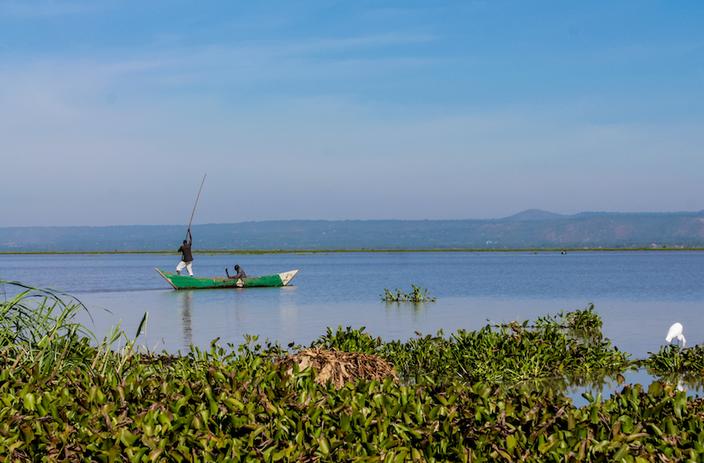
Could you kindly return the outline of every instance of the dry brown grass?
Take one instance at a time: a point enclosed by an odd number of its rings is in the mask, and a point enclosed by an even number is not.
[[[324,385],[330,382],[337,388],[343,387],[345,383],[362,379],[382,381],[387,378],[397,379],[396,373],[391,365],[383,359],[374,355],[356,352],[346,352],[335,350],[328,350],[317,348],[310,348],[289,356],[282,362],[290,375],[295,363],[301,371],[311,367],[317,374],[315,379],[317,383]]]

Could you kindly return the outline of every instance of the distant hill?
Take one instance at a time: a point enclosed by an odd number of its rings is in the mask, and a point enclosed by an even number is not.
[[[540,210],[529,210],[509,217],[487,220],[356,220],[334,221],[308,220],[271,221],[197,225],[193,227],[195,249],[239,249],[243,250],[266,249],[439,249],[462,248],[501,249],[513,248],[684,247],[704,247],[704,212],[650,213],[609,213],[591,212],[572,215],[562,215]],[[180,225],[134,226],[96,227],[0,227],[0,251],[92,251],[177,249],[184,236],[184,227]]]
[[[562,218],[566,217],[564,215],[542,210],[538,209],[529,209],[510,216],[503,219],[505,221],[534,221],[553,220]]]

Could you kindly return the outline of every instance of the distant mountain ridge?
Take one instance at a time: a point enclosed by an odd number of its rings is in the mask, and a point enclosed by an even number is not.
[[[504,218],[503,220],[510,221],[527,221],[550,220],[556,220],[561,219],[568,216],[538,209],[529,209],[518,213]]]
[[[563,215],[536,209],[531,209],[505,218],[477,220],[290,220],[194,225],[194,249],[224,250],[229,249],[249,250],[384,249],[459,249],[577,248],[704,247],[704,212],[632,213],[585,212],[572,215]],[[0,252],[103,251],[148,251],[177,249],[186,232],[182,225],[135,225],[95,227],[0,227]]]

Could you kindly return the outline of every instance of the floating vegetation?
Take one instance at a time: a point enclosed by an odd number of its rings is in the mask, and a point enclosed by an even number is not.
[[[366,332],[364,326],[357,329],[348,326],[344,329],[339,325],[334,333],[328,326],[326,334],[311,343],[311,347],[316,348],[333,349],[348,352],[379,353],[378,352],[383,343],[380,337],[375,338]]]
[[[603,325],[601,318],[596,312],[593,304],[589,304],[585,309],[576,310],[567,312],[562,312],[556,315],[551,315],[539,317],[536,322],[536,326],[554,325],[566,330],[570,333],[571,337],[578,339],[590,340],[593,338],[601,338],[602,334],[601,330]]]
[[[399,303],[404,302],[420,303],[435,302],[436,298],[429,295],[428,290],[412,284],[410,292],[406,293],[399,289],[392,291],[385,288],[384,293],[381,297],[382,301],[390,303],[393,302]]]
[[[699,375],[700,377],[704,376],[704,345],[698,345],[684,349],[677,345],[667,345],[661,347],[657,353],[651,353],[648,359],[644,362],[649,371],[654,374],[660,376],[665,375],[686,373]]]
[[[656,381],[646,390],[639,385],[627,386],[609,398],[584,394],[587,404],[577,408],[561,387],[535,388],[532,380],[571,374],[583,378],[593,371],[628,365],[627,358],[598,333],[591,333],[588,343],[568,321],[595,319],[591,316],[566,314],[499,327],[488,326],[474,332],[459,331],[451,335],[418,336],[406,342],[385,342],[357,328],[329,330],[312,347],[289,352],[277,345],[257,343],[257,336],[248,337],[243,345],[222,347],[215,340],[206,351],[194,348],[182,355],[139,353],[118,329],[101,343],[72,321],[72,313],[65,314],[58,330],[56,322],[64,312],[60,303],[50,321],[33,337],[5,322],[0,355],[0,453],[2,461],[301,461],[459,461],[615,461],[638,462],[700,461],[704,460],[704,400],[691,398],[669,385]],[[41,314],[58,301],[55,295],[33,301],[29,293],[0,304],[0,313],[8,314],[21,304],[24,314],[15,320],[32,320],[32,309]],[[122,348],[105,348],[117,338],[126,341]],[[38,368],[38,359],[58,358]]]
[[[579,377],[588,377],[595,374],[616,373],[624,370],[629,364],[628,354],[617,350],[609,340],[599,335],[591,338],[586,342],[572,331],[564,328],[562,324],[542,322],[530,327],[527,322],[495,327],[488,326],[476,331],[459,330],[446,339],[440,332],[435,336],[419,336],[406,342],[391,342],[384,345],[385,357],[390,359],[401,376],[413,377],[416,382],[425,375],[437,380],[460,378],[468,382],[480,381],[503,384],[542,378]]]

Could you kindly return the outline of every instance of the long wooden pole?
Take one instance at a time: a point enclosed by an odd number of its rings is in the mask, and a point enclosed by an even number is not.
[[[204,176],[199,189],[194,206],[192,212],[189,222],[186,235],[186,239],[188,239],[188,230],[190,230],[191,226],[199,199],[202,190],[207,174],[207,172]]]

